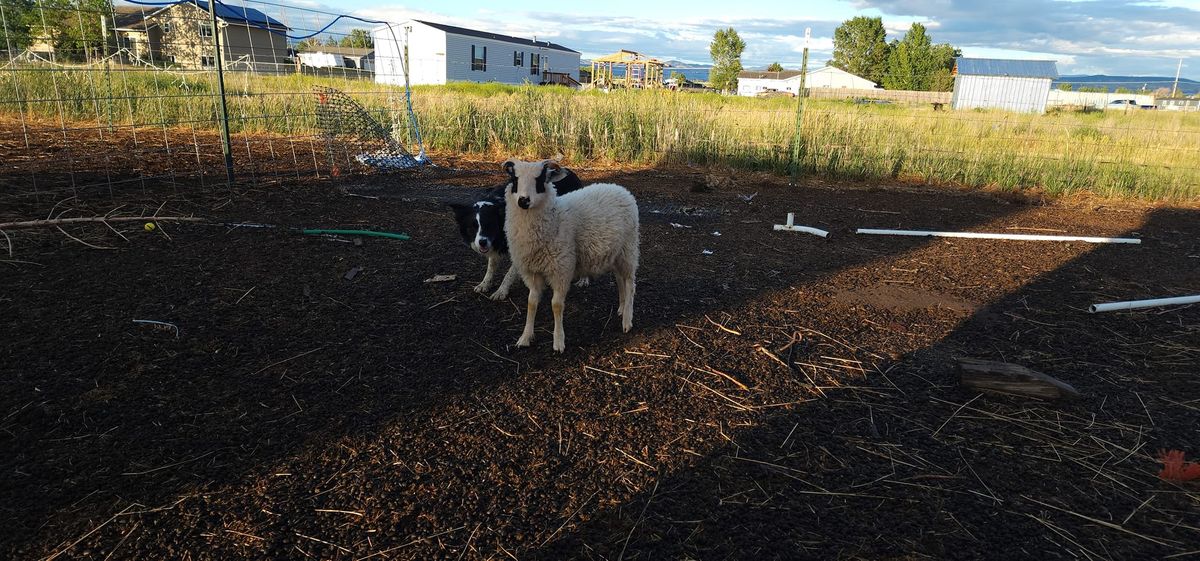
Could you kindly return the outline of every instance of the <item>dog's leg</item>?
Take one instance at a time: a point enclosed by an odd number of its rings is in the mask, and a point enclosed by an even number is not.
[[[544,285],[545,287],[543,278],[537,275],[525,277],[525,282],[529,289],[527,305],[527,314],[526,321],[523,332],[516,344],[519,347],[528,347],[532,342],[534,335],[534,322]]]
[[[510,263],[509,269],[503,278],[500,286],[495,293],[492,294],[490,298],[493,300],[504,300],[508,298],[509,292],[512,285],[518,276],[517,269],[514,263]]]
[[[475,286],[474,291],[478,293],[485,292],[490,289],[499,258],[493,254],[489,254],[487,257],[487,270],[483,279],[479,284]]]

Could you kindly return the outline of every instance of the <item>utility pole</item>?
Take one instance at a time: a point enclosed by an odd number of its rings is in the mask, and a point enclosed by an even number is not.
[[[223,73],[223,66],[220,39],[222,31],[218,25],[218,19],[215,13],[216,1],[209,1],[209,7],[214,43],[214,61],[217,73],[220,116],[221,122],[222,146],[228,184],[232,187],[235,178],[229,130],[229,120]]]
[[[1175,97],[1178,89],[1178,83],[1179,83],[1183,59],[1181,57],[1178,62],[1177,69],[1171,95],[1172,99]]]
[[[811,39],[811,28],[805,28],[805,39],[802,60],[799,88],[797,92],[797,103],[794,135],[791,160],[791,184],[796,185],[798,181],[801,154],[802,132],[802,120],[805,101],[806,77],[810,43]]]

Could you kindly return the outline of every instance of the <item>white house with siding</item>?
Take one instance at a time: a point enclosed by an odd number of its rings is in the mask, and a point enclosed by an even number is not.
[[[569,75],[574,82],[579,80],[580,53],[559,44],[515,37],[420,20],[410,20],[403,23],[378,27],[374,31],[376,81],[380,83],[404,84],[403,62],[406,52],[409,65],[409,82],[414,85],[439,85],[457,81],[494,82],[512,84],[541,83],[551,76]]]
[[[989,108],[1028,113],[1045,113],[1052,81],[1058,77],[1055,61],[1037,60],[1014,60],[969,58],[961,57],[956,59],[954,72],[955,78],[951,105],[955,109]]]
[[[800,71],[765,72],[743,71],[738,74],[738,95],[752,97],[764,92],[775,91],[796,94],[800,86]],[[870,90],[878,87],[874,82],[832,66],[827,66],[808,72],[805,81],[805,88],[854,89]]]

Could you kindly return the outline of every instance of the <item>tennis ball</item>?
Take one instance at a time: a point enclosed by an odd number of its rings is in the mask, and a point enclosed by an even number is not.
[[[156,227],[155,223],[152,222],[148,222],[144,224],[144,230],[148,232],[150,232],[154,231]]]

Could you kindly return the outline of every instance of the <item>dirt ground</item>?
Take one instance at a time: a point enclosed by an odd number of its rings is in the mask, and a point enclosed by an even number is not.
[[[567,353],[552,353],[548,305],[543,307],[533,348],[513,348],[524,319],[524,288],[500,303],[471,292],[485,264],[460,243],[444,202],[466,200],[501,177],[487,170],[224,189],[146,186],[92,199],[23,198],[0,213],[3,219],[149,213],[202,216],[208,223],[72,225],[59,229],[7,230],[13,253],[0,255],[0,559],[1144,559],[1196,555],[1200,545],[1200,486],[1158,478],[1160,448],[1200,455],[1200,307],[1090,315],[1089,303],[1196,293],[1200,283],[1200,217],[1194,210],[1029,204],[986,195],[890,186],[867,187],[810,180],[793,188],[777,177],[742,175],[702,193],[700,170],[578,171],[585,181],[615,181],[632,189],[641,207],[642,247],[633,333],[621,334],[611,276],[572,292],[566,303]],[[954,360],[963,356],[1015,362],[1070,382],[1084,397],[1067,403],[980,394],[960,388]],[[855,227],[1136,235],[1141,246],[856,236]],[[285,227],[362,228],[409,233],[411,242],[366,238],[361,245],[295,233]],[[790,210],[800,223],[833,231],[830,239],[771,230]],[[452,282],[424,282],[438,273],[458,276]],[[218,225],[243,222],[274,224],[276,228]]]

